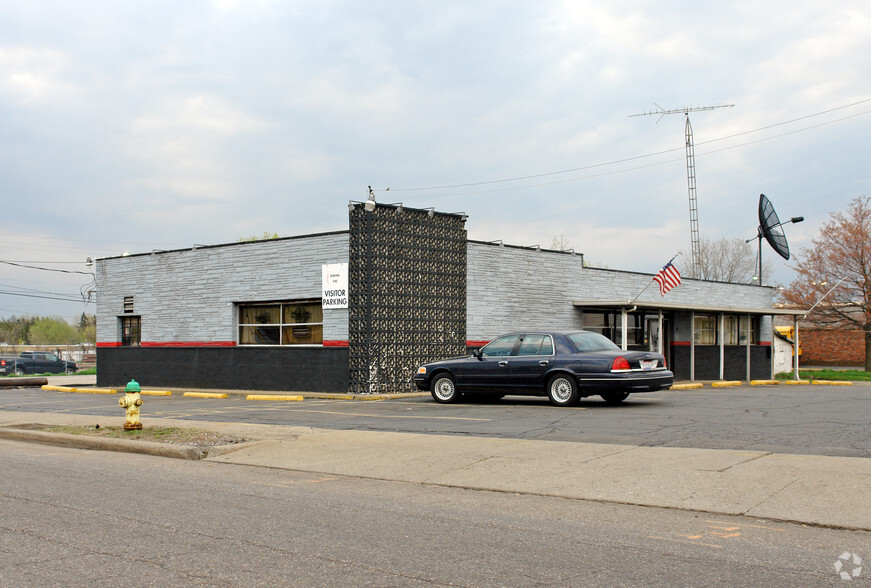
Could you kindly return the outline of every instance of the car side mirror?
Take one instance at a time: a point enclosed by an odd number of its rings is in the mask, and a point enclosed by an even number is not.
[[[480,348],[474,348],[472,352],[472,356],[480,360],[483,357],[482,352]]]

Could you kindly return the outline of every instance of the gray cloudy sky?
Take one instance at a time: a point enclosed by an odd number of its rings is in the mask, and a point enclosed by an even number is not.
[[[689,223],[683,116],[629,117],[648,110],[731,104],[735,107],[693,114],[700,231],[707,238],[755,236],[758,194],[767,194],[783,219],[803,214],[807,222],[785,227],[793,252],[809,245],[828,215],[869,191],[871,127],[871,6],[866,1],[714,2],[570,1],[489,2],[200,0],[123,2],[0,1],[0,185],[3,191],[2,260],[87,273],[86,258],[227,242],[269,231],[283,236],[347,229],[348,200],[363,201],[371,184],[380,201],[468,213],[469,238],[546,247],[561,234],[593,264],[653,273],[677,251],[689,251]],[[95,307],[75,300],[89,277],[0,264],[0,292],[74,299],[68,302],[0,293],[0,315],[47,314],[73,319]],[[790,267],[765,248],[780,283],[792,280]]]

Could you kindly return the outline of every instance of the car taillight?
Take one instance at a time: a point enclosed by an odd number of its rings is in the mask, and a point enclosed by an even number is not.
[[[629,363],[623,356],[619,356],[612,361],[611,371],[631,370],[631,368]]]
[[[0,360],[0,366],[6,366],[6,362],[4,358],[3,360]]]

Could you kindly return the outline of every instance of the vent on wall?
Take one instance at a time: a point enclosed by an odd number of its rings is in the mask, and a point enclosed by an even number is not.
[[[134,313],[134,300],[133,296],[125,296],[123,303],[123,313]]]

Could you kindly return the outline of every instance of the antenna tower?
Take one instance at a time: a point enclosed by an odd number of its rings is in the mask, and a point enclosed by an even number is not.
[[[693,133],[689,117],[689,112],[707,111],[722,108],[734,107],[734,104],[697,107],[689,107],[667,110],[656,104],[657,110],[631,115],[631,117],[659,115],[657,123],[666,115],[683,113],[686,118],[685,132],[686,136],[686,158],[689,201],[692,259],[691,275],[695,278],[700,277],[701,260],[700,255],[698,220],[698,209],[697,204]]]

